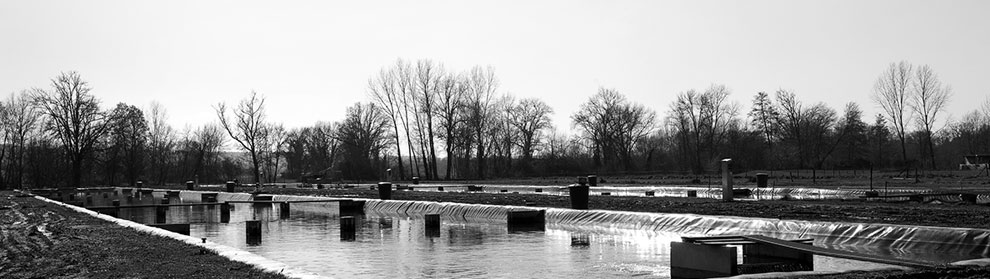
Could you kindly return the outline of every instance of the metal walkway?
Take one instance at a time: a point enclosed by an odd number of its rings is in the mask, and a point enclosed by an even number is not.
[[[921,268],[934,267],[939,265],[933,263],[902,259],[880,255],[873,255],[840,250],[810,245],[810,239],[792,240],[786,240],[758,235],[741,235],[739,236],[690,237],[681,237],[685,242],[710,245],[733,245],[756,244],[765,244],[783,247],[823,256],[856,260],[870,262],[902,266],[916,268]]]

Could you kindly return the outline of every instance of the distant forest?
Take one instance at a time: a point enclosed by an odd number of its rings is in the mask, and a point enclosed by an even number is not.
[[[835,169],[937,170],[957,169],[965,154],[990,154],[990,99],[983,100],[979,107],[947,122],[946,105],[952,95],[950,86],[942,83],[932,68],[896,62],[879,74],[872,92],[873,105],[883,108],[872,124],[864,122],[860,103],[847,103],[840,111],[823,103],[803,103],[794,91],[753,92],[752,102],[745,105],[729,101],[730,88],[720,84],[679,92],[671,104],[642,104],[612,89],[601,87],[570,117],[573,127],[552,127],[553,108],[537,97],[519,98],[504,93],[491,66],[458,71],[426,59],[413,62],[399,60],[368,79],[368,100],[348,107],[344,119],[323,121],[308,127],[287,127],[267,120],[264,95],[253,92],[238,102],[215,104],[216,122],[180,131],[168,125],[166,109],[155,102],[146,110],[123,102],[106,111],[91,87],[78,72],[65,72],[52,79],[48,87],[24,90],[0,102],[0,120],[3,128],[0,137],[0,181],[2,188],[72,187],[133,185],[140,180],[149,185],[195,181],[206,184],[238,179],[243,183],[268,182],[364,180],[407,180],[414,176],[426,180],[490,179],[589,174],[594,173],[615,175],[653,173],[701,174],[717,170],[718,159],[730,157],[738,170]],[[224,152],[224,146],[237,146],[240,152]],[[571,128],[574,134],[557,132]]]

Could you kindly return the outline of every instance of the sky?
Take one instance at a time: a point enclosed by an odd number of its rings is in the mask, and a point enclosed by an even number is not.
[[[990,93],[990,1],[50,1],[0,1],[0,95],[33,88],[50,88],[50,80],[64,71],[78,71],[107,109],[122,101],[145,109],[155,100],[166,107],[170,123],[179,130],[217,121],[214,107],[221,102],[234,104],[254,91],[265,96],[269,120],[291,127],[309,126],[319,121],[338,121],[344,118],[345,108],[357,102],[368,102],[368,79],[397,60],[432,59],[452,71],[466,71],[475,66],[493,66],[501,84],[498,91],[521,98],[538,97],[554,108],[553,122],[563,133],[572,130],[570,116],[601,87],[616,89],[632,102],[641,103],[665,116],[677,94],[692,89],[703,90],[714,83],[727,85],[745,115],[756,92],[790,89],[807,105],[824,102],[841,113],[846,102],[858,102],[871,123],[880,108],[869,99],[876,79],[891,62],[903,61],[930,66],[954,92],[947,111],[953,119],[978,108]]]

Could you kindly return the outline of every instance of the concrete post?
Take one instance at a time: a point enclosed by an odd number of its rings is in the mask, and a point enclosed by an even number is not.
[[[768,174],[764,173],[758,173],[756,174],[757,182],[757,187],[760,188],[764,188],[768,186]]]
[[[596,175],[588,175],[587,177],[588,185],[591,186],[597,186],[598,182],[598,179]]]
[[[391,198],[392,186],[390,182],[379,182],[377,187],[379,194],[379,198],[382,200],[387,200]]]
[[[412,184],[417,185],[419,184],[420,180],[420,179],[421,178],[413,176],[415,177],[412,177]]]
[[[226,191],[229,192],[234,192],[235,182],[233,181],[227,181],[226,184]]]
[[[721,161],[722,168],[723,188],[723,201],[733,201],[733,184],[731,166],[732,158],[726,158]]]
[[[352,241],[356,239],[356,219],[352,216],[345,216],[340,218],[340,234],[341,240],[346,241]]]
[[[288,202],[284,202],[280,203],[280,218],[284,219],[288,219],[290,216],[290,203]]]
[[[589,191],[589,186],[580,185],[582,186],[572,186],[568,187],[569,191],[570,200],[572,209],[588,209]]]
[[[647,196],[655,196],[655,191],[646,191],[645,194]]]
[[[186,189],[189,190],[194,190],[195,186],[193,185],[195,185],[194,181],[190,180],[188,181],[186,181]]]
[[[440,186],[438,188],[437,186],[437,191],[444,191],[444,187]]]
[[[518,210],[516,211],[509,211],[507,214],[507,223],[509,232],[520,231],[541,231],[545,230],[545,210]]]
[[[249,220],[245,222],[246,228],[246,240],[247,244],[256,245],[261,243],[262,233],[262,228],[260,220]]]
[[[427,237],[440,237],[440,227],[441,223],[440,214],[425,214],[425,231]]]
[[[364,213],[364,201],[345,200],[338,202],[339,211],[341,215],[359,215]]]
[[[220,222],[223,223],[229,223],[230,217],[230,213],[231,209],[229,203],[226,202],[221,204],[220,211]]]
[[[155,223],[159,224],[163,224],[166,223],[167,206],[156,206],[155,209]]]

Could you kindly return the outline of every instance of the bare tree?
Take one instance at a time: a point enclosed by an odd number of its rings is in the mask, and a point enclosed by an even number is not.
[[[112,112],[110,132],[110,145],[107,151],[108,159],[106,163],[108,172],[108,182],[112,185],[116,185],[117,170],[122,167],[127,181],[127,185],[133,186],[142,174],[144,170],[144,153],[146,148],[148,128],[143,112],[135,106],[119,103]]]
[[[642,105],[631,103],[617,91],[613,89],[599,88],[598,93],[590,98],[588,102],[582,104],[581,109],[571,117],[575,127],[581,128],[585,136],[592,145],[596,167],[606,165],[614,167],[619,166],[625,170],[632,170],[632,152],[638,142],[656,129],[656,113]]]
[[[400,106],[401,99],[398,87],[398,77],[395,69],[382,69],[376,77],[369,80],[369,94],[390,121],[393,128],[393,134],[398,165],[399,180],[405,178],[405,171],[401,149],[401,143],[399,129],[400,112],[401,104]]]
[[[341,141],[344,158],[342,173],[350,178],[359,179],[369,179],[377,177],[377,169],[380,157],[380,152],[386,147],[388,135],[388,122],[382,112],[373,104],[367,104],[357,103],[347,109],[347,115],[337,131],[336,137]]]
[[[726,134],[738,113],[738,105],[728,101],[728,96],[731,92],[723,85],[713,84],[702,93],[691,90],[679,94],[676,101],[671,104],[671,111],[668,117],[668,124],[674,127],[672,132],[680,143],[682,153],[694,173],[704,173],[706,164],[704,162],[715,158],[719,153],[719,147],[724,140]]]
[[[476,66],[471,71],[468,78],[469,82],[468,93],[466,97],[466,110],[468,121],[468,125],[474,134],[474,142],[476,143],[477,161],[477,179],[484,179],[485,176],[484,171],[486,167],[486,150],[489,143],[487,135],[485,133],[491,121],[492,115],[492,105],[499,83],[492,67],[483,68]]]
[[[159,102],[152,102],[146,118],[150,120],[148,130],[149,164],[149,172],[155,175],[157,179],[157,184],[162,185],[164,184],[171,166],[170,161],[175,144],[175,130],[167,122],[168,119],[166,110]]]
[[[910,100],[911,74],[913,66],[905,61],[897,63],[891,63],[888,68],[881,75],[876,82],[873,89],[874,93],[872,97],[873,101],[880,105],[891,121],[897,136],[900,141],[902,162],[907,164],[906,139],[906,124],[910,119],[910,114],[906,113]]]
[[[936,162],[934,148],[934,144],[932,139],[934,127],[940,112],[943,112],[951,94],[951,87],[943,85],[937,75],[927,64],[916,69],[912,97],[910,105],[916,117],[926,145],[932,169],[936,169]]]
[[[24,176],[25,167],[24,160],[27,146],[30,134],[36,131],[38,122],[39,114],[35,107],[31,105],[30,92],[25,90],[18,94],[11,94],[6,103],[2,106],[4,111],[3,116],[3,126],[9,138],[10,152],[10,163],[12,187],[18,188],[22,187]]]
[[[238,143],[242,149],[248,152],[252,165],[252,172],[256,183],[261,183],[261,156],[262,148],[261,144],[267,135],[268,126],[265,122],[264,98],[252,91],[249,98],[241,101],[236,109],[232,111],[233,119],[229,117],[226,104],[220,103],[216,106],[216,111],[222,127],[227,131],[228,135]]]
[[[70,183],[67,187],[79,187],[81,182],[84,161],[92,156],[95,144],[106,134],[109,128],[108,114],[100,110],[99,102],[94,96],[90,94],[91,88],[75,71],[61,74],[52,81],[52,90],[35,89],[32,95],[34,102],[47,117],[46,127],[61,143],[70,163]]]
[[[436,115],[439,122],[439,127],[445,147],[447,158],[445,179],[451,179],[451,174],[455,157],[454,150],[456,143],[455,135],[458,127],[464,123],[464,119],[459,112],[465,108],[465,95],[468,90],[468,86],[467,82],[463,76],[456,76],[453,74],[446,74],[442,78],[439,84],[437,102],[433,112]]]
[[[208,166],[219,167],[220,151],[224,143],[223,130],[214,123],[203,125],[192,134],[192,139],[195,144],[193,150],[194,154],[193,171],[193,178],[198,184],[201,175],[208,170]]]
[[[273,183],[277,181],[281,159],[285,152],[287,135],[283,125],[279,124],[270,124],[266,129],[265,137],[262,141],[262,145],[263,149],[262,153],[263,161],[266,171],[268,175],[267,180]]]
[[[551,127],[550,116],[553,112],[552,108],[540,99],[532,98],[526,98],[521,100],[509,109],[509,122],[519,134],[519,140],[515,143],[521,149],[523,165],[528,166],[532,159],[535,147],[540,144],[542,137],[542,131]]]
[[[417,62],[417,71],[418,101],[420,108],[419,113],[423,115],[424,120],[420,123],[425,123],[426,137],[426,142],[429,152],[428,176],[434,179],[438,179],[438,174],[436,150],[435,145],[433,113],[437,104],[437,100],[440,96],[439,92],[442,78],[445,76],[445,70],[442,65],[437,65],[433,62],[429,60],[421,60]]]

